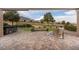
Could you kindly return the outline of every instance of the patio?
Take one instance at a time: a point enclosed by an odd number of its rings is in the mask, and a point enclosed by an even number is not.
[[[65,34],[65,39],[56,39],[58,38],[51,36],[53,35],[48,35],[48,32],[42,31],[39,31],[35,32],[17,32],[9,35],[3,36],[5,37],[0,37],[0,49],[7,50],[5,49],[9,50],[7,49],[15,50],[13,49],[18,50],[41,50],[39,49],[44,50],[58,50],[63,49],[61,50],[65,49],[70,50],[71,49],[75,50],[73,49],[79,49],[79,37],[78,37],[71,35]]]

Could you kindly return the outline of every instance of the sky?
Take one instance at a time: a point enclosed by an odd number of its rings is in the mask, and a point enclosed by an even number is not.
[[[22,16],[27,17],[35,20],[39,20],[43,18],[45,13],[50,12],[56,21],[57,22],[59,22],[65,20],[66,22],[77,23],[76,16],[76,11],[74,10],[30,10],[28,11],[18,11],[21,17]]]

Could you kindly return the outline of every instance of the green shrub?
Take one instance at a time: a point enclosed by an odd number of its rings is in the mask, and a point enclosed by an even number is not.
[[[27,28],[32,27],[34,27],[30,24],[25,24],[21,25],[17,25],[17,27],[29,27]]]
[[[31,29],[32,33],[34,30],[33,26]]]
[[[12,26],[6,23],[3,23],[3,27],[9,27]]]
[[[50,30],[48,29],[47,27],[46,31]]]
[[[34,27],[30,24],[25,24],[25,27]]]
[[[72,31],[76,31],[77,29],[77,27],[72,24],[65,24],[64,28],[67,30]]]

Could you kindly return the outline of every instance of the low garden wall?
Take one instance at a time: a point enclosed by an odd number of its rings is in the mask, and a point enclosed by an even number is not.
[[[4,34],[5,35],[10,34],[16,32],[20,30],[29,31],[34,31],[33,26],[29,24],[17,25],[10,25],[6,23],[4,23],[4,28],[3,26]],[[25,29],[24,30],[24,28],[25,28]]]
[[[7,26],[9,27],[5,27],[3,28],[4,32],[4,35],[10,34],[16,32],[17,31],[17,27],[15,26]]]

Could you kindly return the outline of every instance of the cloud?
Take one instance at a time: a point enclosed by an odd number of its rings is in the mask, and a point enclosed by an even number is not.
[[[64,21],[73,23],[77,23],[76,16],[74,15],[72,16],[55,16],[54,19],[58,22],[60,22],[64,20]]]
[[[63,13],[67,14],[65,15],[76,15],[76,11],[75,10],[71,10]]]
[[[19,11],[17,12],[21,15],[19,16],[24,16],[29,15],[28,11]]]
[[[40,13],[44,14],[48,12],[52,12],[54,10],[30,10],[26,11],[18,11],[20,15],[21,14],[24,15],[29,14],[33,14]]]
[[[65,15],[58,16],[54,16],[55,20],[58,22],[65,20],[66,22],[77,23],[77,19],[76,12],[75,10],[69,10],[64,12]]]
[[[39,20],[43,19],[44,16],[42,16],[36,19],[34,20]]]

